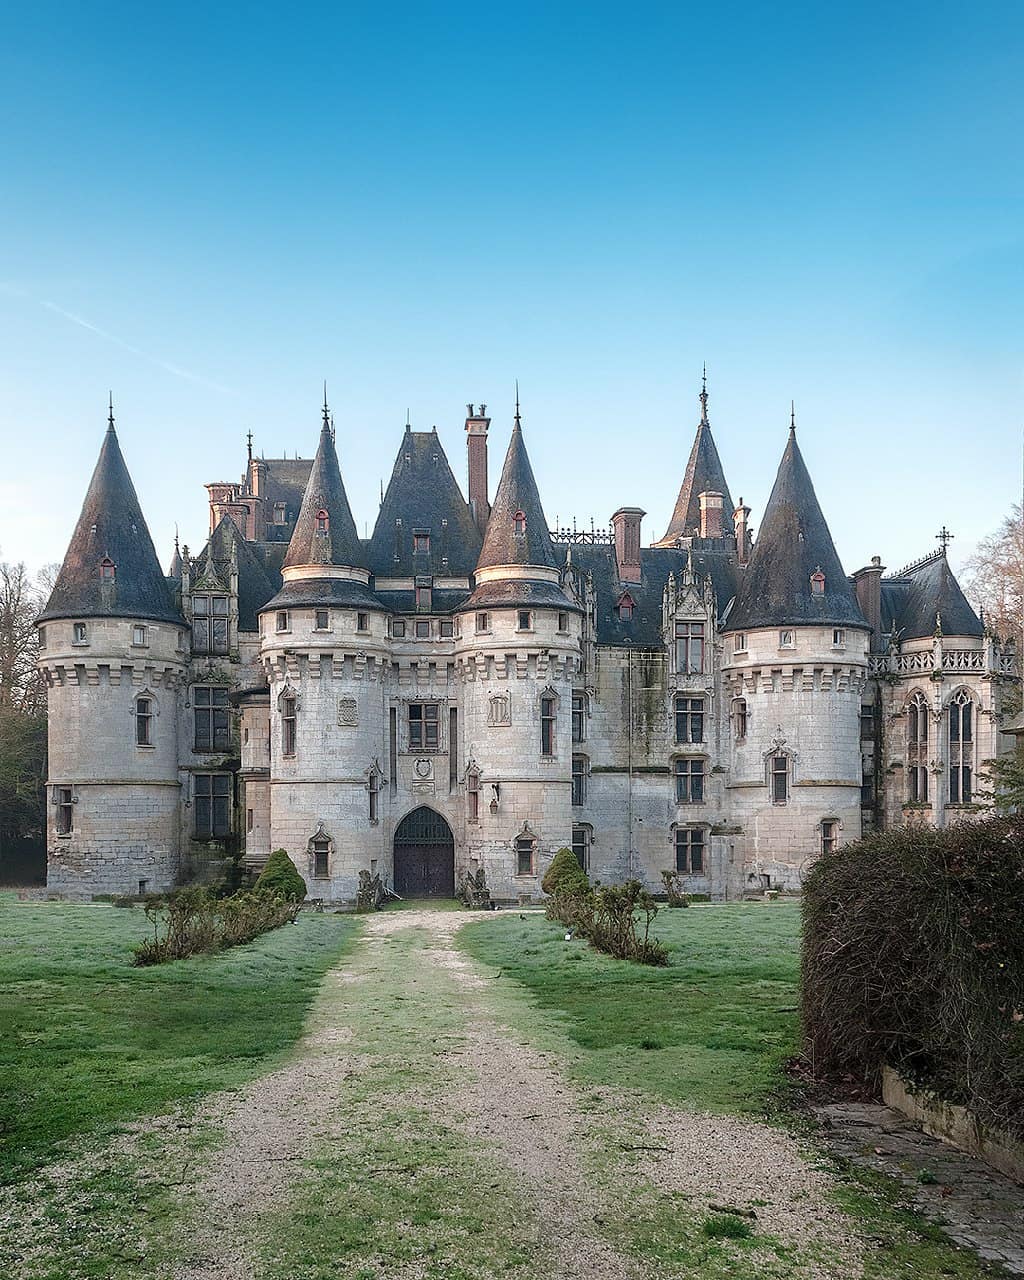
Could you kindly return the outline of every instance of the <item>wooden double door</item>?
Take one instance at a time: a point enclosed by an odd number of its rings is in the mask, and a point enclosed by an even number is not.
[[[394,839],[394,890],[402,898],[453,898],[455,889],[454,852],[454,836],[442,815],[424,805],[408,814],[399,825]]]

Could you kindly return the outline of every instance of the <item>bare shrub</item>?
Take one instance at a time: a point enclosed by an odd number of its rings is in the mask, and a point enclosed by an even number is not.
[[[300,904],[269,890],[259,889],[239,892],[227,898],[216,899],[204,888],[192,887],[181,890],[165,899],[154,899],[147,902],[145,910],[154,927],[154,937],[133,950],[133,963],[139,967],[180,959],[194,954],[216,951],[251,941],[262,934],[296,919]]]

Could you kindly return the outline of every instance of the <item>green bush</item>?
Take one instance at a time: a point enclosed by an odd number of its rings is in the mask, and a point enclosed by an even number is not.
[[[650,937],[650,927],[658,911],[658,906],[651,894],[637,881],[630,881],[623,885],[590,887],[584,876],[582,883],[569,876],[557,884],[546,908],[547,918],[557,920],[570,931],[586,938],[595,948],[620,959],[660,966],[668,963],[668,952],[661,942]]]
[[[306,897],[307,889],[305,882],[285,850],[281,848],[272,852],[265,866],[256,881],[254,888],[270,890],[279,894],[288,901],[301,902]]]
[[[545,894],[553,895],[560,889],[572,891],[579,889],[584,890],[589,887],[589,882],[585,873],[571,848],[563,847],[555,855],[542,880],[542,889]]]
[[[805,1057],[815,1075],[850,1074],[875,1084],[885,1064],[950,1101],[967,1105],[982,1121],[1024,1138],[1024,814],[961,822],[944,830],[915,825],[873,835],[820,859],[805,880],[803,900],[802,1002]]]
[[[289,922],[294,923],[301,904],[267,888],[241,891],[229,897],[218,899],[202,887],[189,887],[163,899],[150,900],[146,906],[146,914],[153,923],[155,936],[135,949],[132,962],[139,967],[180,959],[193,954],[216,951],[251,941],[262,934]]]

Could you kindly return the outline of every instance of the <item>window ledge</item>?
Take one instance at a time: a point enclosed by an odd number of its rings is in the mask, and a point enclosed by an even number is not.
[[[155,750],[156,744],[152,743],[146,744],[140,743],[136,743],[136,748],[141,751],[148,751]]]
[[[62,839],[66,840],[71,838],[74,834],[74,831],[70,831],[68,832],[56,832],[55,835],[57,839]]]

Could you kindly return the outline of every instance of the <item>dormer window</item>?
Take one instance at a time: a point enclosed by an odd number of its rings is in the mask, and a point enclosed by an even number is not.
[[[521,510],[517,510],[514,516],[514,532],[518,535],[525,535],[526,531],[526,514]]]
[[[115,578],[115,564],[109,557],[105,557],[100,561],[99,574],[101,581],[113,581]]]
[[[316,514],[316,533],[326,533],[329,529],[329,513],[324,509],[319,509]]]
[[[286,522],[286,505],[282,502],[278,502],[274,504],[273,515],[273,523],[276,525],[284,525]]]
[[[810,580],[811,594],[817,596],[823,596],[825,589],[825,576],[819,566],[811,576]]]
[[[432,579],[428,577],[416,577],[414,587],[416,611],[430,611],[432,607]]]
[[[628,622],[632,621],[635,605],[633,598],[626,592],[619,600],[617,607],[617,615],[620,622]]]
[[[73,625],[73,643],[77,645],[83,645],[88,643],[88,638],[87,625],[83,622],[75,622]]]
[[[430,535],[428,531],[414,531],[413,536],[413,552],[419,554],[428,554],[430,550]]]
[[[194,653],[227,654],[229,647],[229,636],[228,597],[220,595],[198,595],[192,597],[192,648]]]

